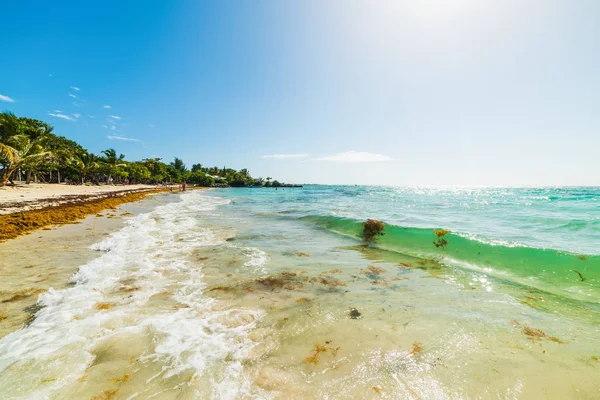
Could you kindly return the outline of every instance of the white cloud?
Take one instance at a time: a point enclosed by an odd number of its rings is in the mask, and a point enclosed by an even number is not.
[[[109,118],[117,120],[121,120],[122,118],[119,116],[114,115],[110,115]]]
[[[72,113],[73,117],[77,118],[77,119],[81,117],[81,114],[73,114]]]
[[[156,126],[154,124],[150,123],[148,125],[149,128],[153,128]]]
[[[59,113],[48,113],[49,116],[51,116],[67,120],[71,121],[75,121],[75,119],[67,115]]]
[[[116,128],[116,126],[111,126],[111,128],[110,129],[114,131]]]
[[[108,136],[106,137],[112,140],[116,140],[131,141],[137,142],[141,141],[139,139],[129,138],[118,136],[114,136],[110,135],[112,136]]]
[[[270,159],[294,159],[305,158],[309,156],[309,154],[301,153],[293,153],[291,154],[281,154],[265,155],[261,156],[261,158]]]
[[[70,86],[70,89],[77,91],[80,91],[80,88],[74,86]]]
[[[53,113],[63,113],[63,111],[59,110],[53,110]]]
[[[68,94],[68,95],[73,98],[77,99],[77,96],[71,93]]]
[[[105,125],[102,125],[103,128],[107,128],[107,129],[109,128]]]
[[[109,105],[104,105],[103,108],[106,109],[111,109],[111,106]]]
[[[7,96],[3,95],[0,94],[0,101],[8,102],[13,103],[14,101],[13,99]]]
[[[394,158],[384,155],[365,152],[348,151],[344,152],[321,157],[317,160],[341,162],[354,163],[381,162],[390,161]]]
[[[88,117],[93,119],[94,118],[96,117],[92,115],[88,115]]]

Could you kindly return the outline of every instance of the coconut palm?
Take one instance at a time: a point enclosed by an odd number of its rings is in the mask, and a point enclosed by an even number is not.
[[[18,118],[12,114],[3,112],[0,116],[0,164],[2,164],[2,173],[0,177],[0,186],[4,186],[10,179],[14,172],[20,168],[27,171],[27,184],[31,181],[32,173],[35,173],[38,169],[52,158],[52,152],[47,150],[44,145],[45,140],[52,131],[52,127],[49,125],[40,121],[26,118]]]
[[[94,172],[98,167],[98,158],[94,154],[85,152],[80,154],[76,155],[73,161],[75,167],[81,176],[81,184],[85,183],[85,179],[89,174]]]
[[[119,173],[119,168],[125,166],[126,164],[124,160],[125,156],[121,153],[117,158],[117,154],[114,149],[110,148],[111,149],[103,150],[102,152],[105,156],[102,162],[107,166],[108,172],[108,179],[110,182],[112,175]]]

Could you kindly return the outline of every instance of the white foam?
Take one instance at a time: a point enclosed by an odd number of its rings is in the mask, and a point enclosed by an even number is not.
[[[219,361],[227,367],[219,371],[220,376],[218,385],[220,398],[235,398],[248,383],[243,377],[241,361],[254,344],[245,335],[263,315],[258,310],[232,310],[212,311],[215,300],[202,295],[204,285],[200,266],[191,264],[186,260],[195,248],[215,244],[215,238],[211,231],[198,225],[198,214],[213,213],[219,205],[228,204],[228,200],[195,192],[181,195],[181,201],[160,206],[148,213],[128,218],[124,228],[92,247],[105,253],[81,267],[72,279],[76,286],[63,290],[50,290],[40,296],[39,303],[44,306],[29,327],[13,332],[0,340],[0,384],[4,398],[25,399],[43,399],[52,397],[60,388],[75,382],[93,362],[92,348],[112,335],[126,334],[132,330],[147,329],[153,336],[156,351],[146,357],[165,364],[159,378],[166,378],[187,370],[200,376]],[[169,290],[174,291],[172,298],[188,308],[148,311],[148,301],[153,295]],[[130,280],[140,288],[129,296],[115,296],[124,280]],[[103,302],[115,304],[104,311],[96,306]],[[52,383],[43,383],[48,377],[52,377]],[[222,363],[226,356],[232,362]]]

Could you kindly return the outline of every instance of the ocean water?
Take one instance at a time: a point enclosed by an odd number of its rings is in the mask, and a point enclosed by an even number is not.
[[[157,208],[126,219],[126,226],[93,246],[100,256],[80,266],[67,289],[47,291],[38,298],[39,309],[28,325],[0,339],[0,390],[4,399],[289,399],[401,398],[414,399],[600,399],[600,250],[600,188],[401,188],[353,186],[309,186],[294,189],[221,189],[164,196]],[[367,246],[361,240],[362,223],[369,217],[385,222],[385,234]],[[435,230],[448,230],[440,247]]]

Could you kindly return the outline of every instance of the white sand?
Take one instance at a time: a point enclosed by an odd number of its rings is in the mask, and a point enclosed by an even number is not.
[[[60,204],[71,196],[89,196],[92,198],[96,196],[101,196],[113,192],[150,189],[155,189],[154,185],[106,185],[96,186],[57,184],[45,184],[33,183],[28,185],[24,184],[20,184],[14,187],[8,186],[4,187],[0,187],[0,215],[9,213],[18,212],[50,205]]]

